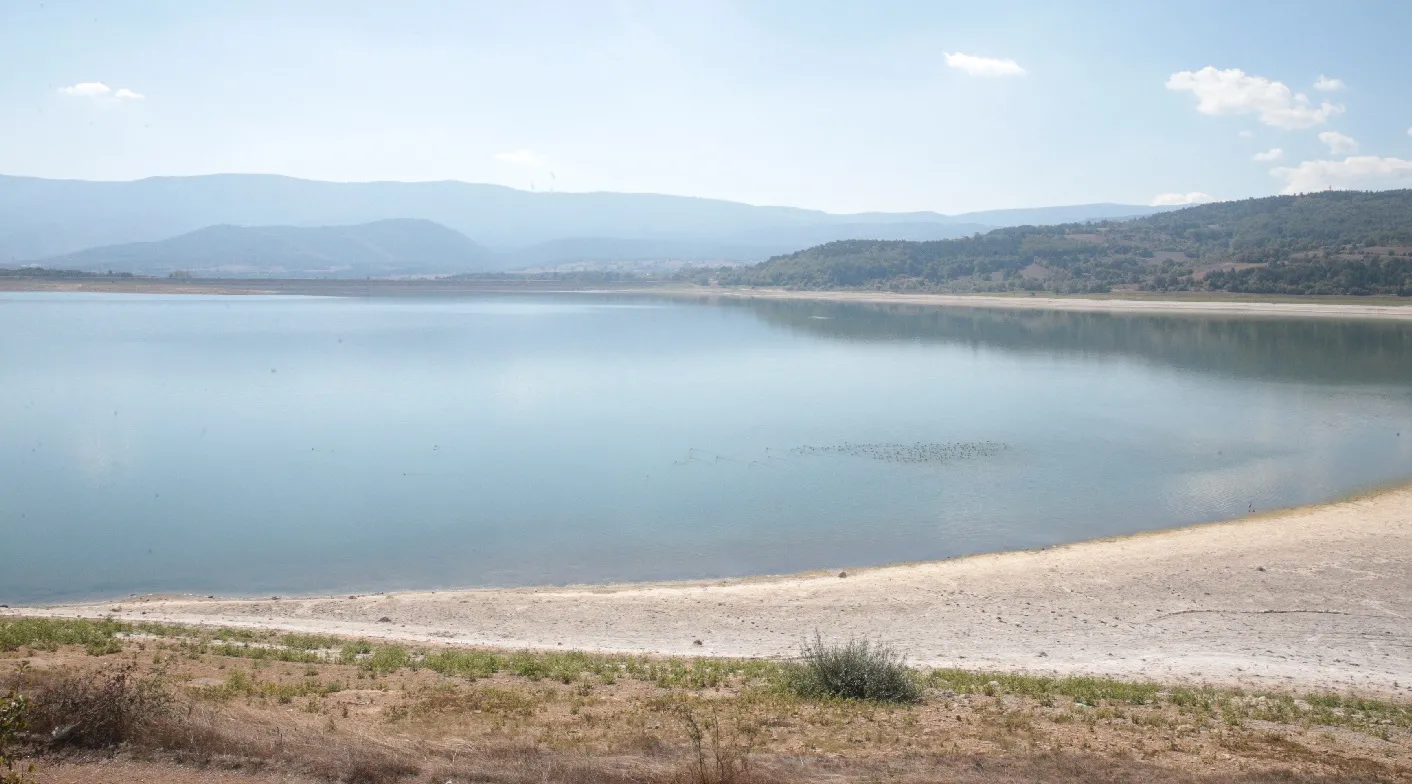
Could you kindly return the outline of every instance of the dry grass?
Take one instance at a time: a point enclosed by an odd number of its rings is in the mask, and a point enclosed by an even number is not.
[[[797,664],[376,646],[337,638],[159,627],[89,630],[28,628],[7,633],[16,644],[0,658],[0,693],[13,686],[32,700],[34,722],[23,752],[45,765],[89,765],[95,753],[156,765],[288,775],[329,782],[620,782],[692,784],[791,784],[808,781],[949,782],[1177,782],[1412,781],[1412,706],[1341,695],[1254,695],[1227,689],[1180,687],[1089,678],[1043,678],[946,670],[908,673],[924,690],[919,704],[804,697],[791,688]]]

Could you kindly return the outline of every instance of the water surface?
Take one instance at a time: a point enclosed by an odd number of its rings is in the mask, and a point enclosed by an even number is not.
[[[781,301],[702,303],[566,295],[369,299],[0,293],[0,601],[15,603],[152,592],[264,594],[709,577],[884,563],[1047,544],[1222,519],[1261,509],[1313,502],[1412,476],[1412,326],[1388,322],[968,310]]]

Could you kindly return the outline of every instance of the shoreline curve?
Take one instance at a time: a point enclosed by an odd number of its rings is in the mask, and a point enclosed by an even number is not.
[[[977,554],[942,560],[824,572],[709,580],[546,587],[405,591],[371,595],[233,599],[156,596],[0,610],[0,616],[111,617],[129,620],[272,629],[423,643],[680,656],[791,657],[802,639],[818,630],[827,638],[863,636],[887,640],[922,666],[1225,684],[1265,688],[1322,689],[1412,695],[1412,483],[1333,501],[1242,518],[1034,549]]]

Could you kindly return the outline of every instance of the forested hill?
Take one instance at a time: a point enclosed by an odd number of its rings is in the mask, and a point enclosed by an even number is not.
[[[754,266],[714,272],[714,279],[723,284],[827,289],[852,288],[933,291],[1037,291],[1095,293],[1116,290],[1207,290],[1292,294],[1394,294],[1412,297],[1412,190],[1372,192],[1338,191],[1207,204],[1130,220],[1005,228],[960,239],[923,242],[854,240],[834,242],[775,258]]]

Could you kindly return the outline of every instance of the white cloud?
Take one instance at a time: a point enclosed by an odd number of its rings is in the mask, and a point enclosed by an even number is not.
[[[105,84],[100,82],[81,82],[74,85],[60,88],[60,92],[69,95],[87,97],[104,97],[108,96],[112,93],[112,89]]]
[[[96,100],[142,100],[145,96],[127,88],[120,88],[115,91],[107,85],[101,82],[81,82],[76,84],[60,88],[61,93],[72,96],[90,98]]]
[[[1151,206],[1168,206],[1189,205],[1215,201],[1215,197],[1203,192],[1192,192],[1188,193],[1166,193],[1155,196],[1151,202]]]
[[[1242,130],[1237,133],[1242,138],[1251,138],[1254,136],[1254,132],[1250,130]]]
[[[1331,154],[1340,155],[1348,155],[1358,151],[1358,145],[1357,141],[1346,135],[1336,131],[1326,131],[1318,134],[1319,141],[1327,145]]]
[[[1296,194],[1335,188],[1379,189],[1412,185],[1412,161],[1396,158],[1387,158],[1375,156],[1358,156],[1339,161],[1327,160],[1305,161],[1294,167],[1278,167],[1271,170],[1272,175],[1286,181],[1281,193]]]
[[[1280,148],[1273,148],[1265,152],[1257,153],[1252,156],[1252,160],[1259,162],[1270,162],[1281,159],[1285,152]]]
[[[1412,136],[1412,127],[1409,127],[1407,131],[1407,135]]]
[[[1026,71],[1015,61],[1011,59],[990,58],[958,53],[944,53],[947,66],[963,71],[972,76],[990,77],[1019,76],[1025,75]]]
[[[496,154],[495,159],[512,165],[530,168],[546,168],[549,162],[546,155],[527,149],[520,149],[509,152]]]
[[[1315,90],[1328,92],[1339,91],[1345,89],[1346,85],[1341,79],[1328,77],[1321,74],[1313,85]]]
[[[1196,71],[1184,71],[1173,74],[1166,82],[1168,90],[1192,92],[1198,99],[1197,111],[1209,115],[1228,115],[1255,114],[1262,123],[1287,130],[1307,128],[1320,124],[1343,111],[1343,107],[1326,101],[1317,106],[1312,105],[1307,95],[1292,92],[1285,84],[1258,76],[1248,75],[1240,69],[1221,70],[1208,66]]]

